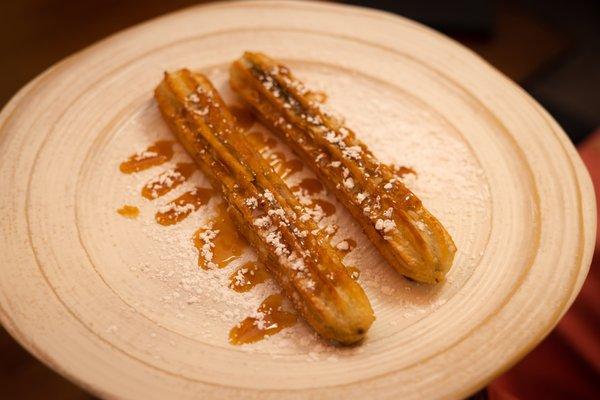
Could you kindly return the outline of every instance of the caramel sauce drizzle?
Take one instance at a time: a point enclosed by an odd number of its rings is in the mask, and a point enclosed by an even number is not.
[[[125,205],[118,209],[117,208],[117,213],[127,218],[134,219],[138,217],[139,215],[139,208],[135,206],[127,205]]]
[[[184,193],[175,199],[159,209],[159,210],[155,215],[155,220],[161,225],[166,226],[176,224],[189,216],[193,212],[199,209],[203,205],[207,204],[214,193],[213,189],[197,187]]]
[[[270,149],[272,149],[277,146],[278,142],[276,139],[270,136],[268,137],[264,134],[257,130],[255,130],[248,133],[246,137],[254,148],[261,153],[263,153]]]
[[[271,166],[281,178],[285,178],[299,172],[303,169],[303,163],[299,159],[295,159],[287,160],[287,158],[283,152],[274,152],[267,157],[269,161]]]
[[[285,178],[303,170],[303,163],[298,159],[292,159],[288,160],[286,156],[283,152],[277,151],[271,153],[267,155],[268,152],[277,146],[278,141],[272,137],[266,135],[259,131],[255,130],[248,133],[246,137],[254,148],[268,159],[270,165],[280,177]]]
[[[228,107],[235,118],[239,126],[245,131],[252,127],[255,124],[256,120],[250,109],[241,106],[233,105]]]
[[[132,155],[125,161],[121,163],[119,168],[122,173],[129,174],[145,170],[164,163],[170,160],[173,156],[173,147],[174,141],[168,140],[160,140],[151,145],[144,151]]]
[[[148,199],[152,200],[162,196],[184,183],[196,170],[195,164],[191,163],[178,163],[175,169],[166,171],[146,183],[141,192],[142,196]]]
[[[406,175],[411,174],[416,176],[417,174],[415,170],[413,168],[405,166],[398,166],[394,164],[389,165],[389,166],[395,176],[402,178]]]
[[[279,294],[275,294],[266,298],[257,309],[257,316],[252,316],[246,318],[231,329],[229,333],[229,340],[231,344],[238,345],[257,342],[267,336],[273,335],[287,327],[291,327],[296,323],[297,319],[296,315],[282,309],[282,303],[283,297]]]
[[[321,208],[325,216],[330,216],[334,214],[336,210],[336,209],[335,205],[328,201],[320,199],[313,199],[312,201],[313,205],[311,206],[319,205]]]
[[[257,261],[251,261],[237,268],[230,276],[230,282],[229,287],[237,292],[246,292],[250,290],[255,286],[265,281],[271,276],[263,264]]]
[[[296,192],[300,191],[307,195],[314,195],[323,191],[324,187],[322,183],[317,179],[313,178],[303,178],[300,183],[291,187],[292,192]]]
[[[219,268],[223,268],[240,256],[248,245],[244,238],[238,232],[235,225],[228,215],[225,204],[221,203],[217,208],[218,212],[216,216],[211,220],[209,227],[202,227],[197,230],[193,237],[194,246],[199,250],[200,254],[198,260],[198,265],[204,269],[211,269],[213,265]],[[215,232],[216,236],[210,243],[210,249],[212,257],[209,261],[203,254],[203,249],[207,243],[202,238],[202,234],[209,230]]]

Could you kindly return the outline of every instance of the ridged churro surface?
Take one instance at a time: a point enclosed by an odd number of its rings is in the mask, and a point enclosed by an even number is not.
[[[391,266],[403,275],[420,282],[431,283],[442,281],[452,264],[456,249],[451,237],[439,221],[425,208],[420,200],[401,182],[388,165],[381,163],[358,137],[337,118],[325,109],[312,93],[290,71],[287,67],[262,54],[247,52],[230,67],[230,83],[233,89],[250,105],[261,121],[286,140],[290,146],[313,170],[360,224],[363,230]]]
[[[323,337],[347,344],[356,342],[363,338],[374,318],[370,304],[363,290],[349,275],[337,252],[329,244],[326,237],[282,180],[265,160],[252,149],[233,116],[212,85],[204,76],[184,69],[173,73],[167,73],[155,93],[162,115],[183,146],[226,201],[229,213],[239,230],[251,244],[300,314]]]

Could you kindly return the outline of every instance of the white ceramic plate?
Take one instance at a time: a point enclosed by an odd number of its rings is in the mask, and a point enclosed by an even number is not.
[[[21,90],[0,114],[0,220],[1,224],[0,319],[12,335],[39,359],[93,393],[105,397],[158,399],[173,398],[458,398],[474,392],[526,354],[553,328],[575,297],[585,277],[592,253],[596,220],[591,182],[571,143],[550,116],[524,92],[466,49],[419,24],[384,13],[336,5],[296,2],[230,2],[188,9],[138,26],[103,41],[54,66]],[[165,228],[154,223],[155,209],[195,184],[208,184],[198,173],[185,185],[157,201],[141,199],[139,188],[166,165],[129,176],[118,172],[119,163],[158,138],[170,138],[151,96],[164,71],[188,66],[207,73],[229,101],[235,101],[227,86],[227,65],[246,49],[262,51],[285,61],[309,86],[327,91],[331,108],[345,116],[347,122],[382,160],[413,167],[419,174],[406,182],[449,229],[459,249],[446,283],[431,288],[406,281],[392,272],[340,207],[334,219],[342,227],[338,238],[355,237],[359,245],[345,260],[361,269],[361,280],[378,316],[363,345],[347,349],[333,347],[319,340],[301,323],[254,345],[232,346],[227,341],[228,330],[278,288],[269,281],[242,295],[227,289],[227,277],[236,266],[253,257],[250,250],[222,271],[199,270],[190,235],[213,214],[217,199],[179,224]],[[139,205],[142,214],[135,220],[124,219],[114,211],[125,203]],[[178,147],[173,162],[187,158]]]

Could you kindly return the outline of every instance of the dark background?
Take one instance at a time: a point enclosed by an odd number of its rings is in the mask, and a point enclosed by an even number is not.
[[[554,1],[530,0],[508,1],[446,0],[396,0],[364,1],[357,0],[344,2],[389,10],[422,22],[449,35],[472,49],[505,74],[523,87],[553,115],[576,144],[582,141],[600,125],[600,1]],[[168,12],[207,1],[177,0],[120,0],[0,0],[0,106],[4,105],[21,87],[52,64],[106,36],[137,23]],[[0,398],[15,399],[55,398],[62,399],[87,399],[91,397],[41,364],[27,353],[0,327]],[[566,388],[555,398],[592,398],[599,393],[600,372],[597,366],[576,371],[578,390]],[[555,367],[561,369],[560,360],[550,358]],[[543,381],[531,380],[530,387]],[[491,392],[490,397],[501,398]],[[548,346],[547,340],[540,347]],[[487,397],[483,391],[479,396]]]

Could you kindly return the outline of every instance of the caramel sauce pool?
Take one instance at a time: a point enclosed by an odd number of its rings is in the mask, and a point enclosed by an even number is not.
[[[299,172],[303,169],[303,164],[299,159],[295,159],[287,160],[286,155],[282,152],[274,152],[267,157],[271,166],[277,173],[281,178],[285,178]]]
[[[213,195],[213,190],[208,188],[202,188],[198,187],[185,193],[168,203],[155,214],[155,220],[161,225],[166,226],[175,224],[183,220],[193,212],[199,209],[203,205],[207,204],[210,199]]]
[[[118,209],[117,210],[117,214],[118,213],[124,217],[132,219],[137,218],[139,214],[139,208],[135,206],[128,205],[124,205],[124,206]]]
[[[288,160],[286,156],[283,152],[277,151],[265,156],[271,166],[281,178],[285,178],[303,170],[303,163],[298,159],[292,159]],[[277,140],[264,134],[264,133],[255,130],[248,133],[246,136],[253,148],[263,155],[270,150],[277,146]]]
[[[281,308],[283,297],[279,294],[268,296],[257,309],[257,313],[261,317],[248,317],[231,329],[229,333],[229,339],[230,343],[237,345],[253,343],[263,339],[264,337],[272,335],[282,330],[287,327],[293,326],[296,322],[297,318],[295,314],[285,311]]]
[[[170,160],[173,156],[173,146],[174,142],[169,140],[160,140],[148,147],[145,151],[131,155],[127,160],[121,163],[119,168],[122,173],[129,174],[145,170],[155,166],[160,165]]]
[[[195,232],[193,239],[194,245],[199,251],[198,265],[204,269],[210,269],[209,263],[214,263],[217,267],[222,268],[239,257],[248,245],[244,238],[238,232],[235,225],[228,215],[225,204],[221,203],[218,207],[218,213],[212,220],[212,228],[202,227]],[[208,260],[203,256],[202,249],[206,244],[201,235],[208,230],[216,232],[216,236],[211,242],[211,247],[212,259]]]
[[[336,208],[334,204],[325,200],[317,199],[313,199],[315,200],[312,200],[313,205],[317,205],[320,206],[325,216],[330,216],[334,214],[336,210]]]
[[[313,178],[303,178],[300,183],[292,187],[291,188],[292,192],[296,192],[300,191],[308,195],[313,195],[322,192],[324,188],[323,184],[317,179]]]
[[[194,163],[178,163],[175,169],[166,171],[146,183],[141,192],[142,196],[148,199],[152,200],[162,196],[179,186],[191,177],[191,176],[197,168]]]
[[[238,124],[244,131],[249,129],[255,124],[256,120],[254,116],[251,111],[247,108],[241,106],[233,105],[228,107],[234,116]]]
[[[263,264],[257,261],[253,261],[244,264],[236,269],[230,276],[230,282],[229,287],[238,292],[246,292],[250,290],[255,286],[267,280],[270,276],[269,272],[266,269]]]
[[[260,131],[255,130],[248,133],[246,137],[254,148],[258,151],[262,153],[269,149],[276,147],[278,143],[276,139],[272,137],[268,137]]]
[[[400,178],[404,177],[405,175],[410,174],[417,175],[415,170],[413,168],[405,166],[398,166],[394,164],[391,164],[390,167],[392,170],[393,174]]]

